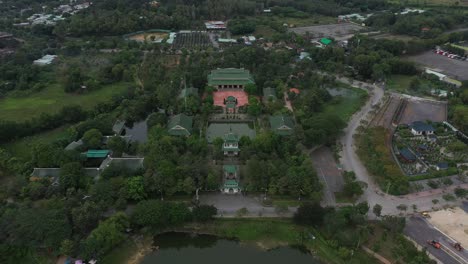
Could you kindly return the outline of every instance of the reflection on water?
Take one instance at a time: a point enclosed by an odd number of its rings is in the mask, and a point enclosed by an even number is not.
[[[287,263],[296,264],[320,264],[313,256],[309,254],[305,248],[300,246],[288,247],[282,247],[267,251],[262,250],[254,246],[241,244],[235,240],[221,239],[215,236],[207,235],[195,235],[187,233],[168,233],[155,237],[154,246],[159,249],[154,251],[146,256],[140,264],[176,264],[180,263],[203,264],[240,264],[256,263],[281,264]]]

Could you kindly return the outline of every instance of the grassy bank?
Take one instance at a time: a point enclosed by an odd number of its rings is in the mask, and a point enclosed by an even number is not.
[[[364,105],[366,101],[368,96],[367,92],[363,90],[358,88],[349,87],[347,88],[340,88],[346,91],[344,95],[338,96],[333,99],[333,103],[325,106],[324,112],[326,113],[335,114],[339,116],[343,121],[347,122],[355,112],[359,111],[360,108]]]
[[[4,148],[11,153],[14,157],[22,158],[26,160],[31,158],[31,147],[41,142],[46,143],[54,141],[63,137],[66,137],[68,134],[67,130],[68,126],[63,126],[58,128],[41,133],[37,134],[33,136],[22,138],[12,142],[3,145],[0,147]]]
[[[107,101],[114,95],[122,93],[129,85],[129,83],[118,83],[111,85],[105,86],[97,90],[82,94],[75,94],[65,93],[59,84],[53,84],[36,93],[34,93],[24,97],[7,97],[4,99],[0,100],[0,120],[23,121],[36,117],[43,113],[56,113],[65,106],[74,105],[80,105],[83,109],[88,110],[92,108],[99,103]]]
[[[343,264],[348,263],[375,263],[375,259],[361,251],[356,251],[352,259],[342,260],[338,255],[338,250],[332,246],[334,243],[323,238],[319,231],[313,228],[297,226],[289,220],[285,219],[218,219],[209,223],[201,224],[192,223],[178,229],[182,231],[216,235],[222,237],[238,239],[242,243],[247,243],[256,245],[265,250],[281,246],[296,245],[303,245],[314,255],[318,257],[325,263]],[[134,263],[133,260],[142,249],[138,248],[130,239],[119,247],[115,249],[104,258],[102,263]],[[315,239],[310,238],[314,235]]]

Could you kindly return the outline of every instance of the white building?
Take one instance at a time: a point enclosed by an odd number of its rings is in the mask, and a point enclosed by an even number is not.
[[[57,57],[57,55],[46,55],[41,58],[34,61],[33,64],[36,65],[41,66],[50,65]]]
[[[434,134],[435,130],[432,125],[426,123],[421,121],[416,121],[412,123],[408,126],[411,128],[411,133],[416,136],[429,135],[430,135]]]

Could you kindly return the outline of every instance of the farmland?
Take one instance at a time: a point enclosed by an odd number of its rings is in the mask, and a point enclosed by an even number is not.
[[[65,93],[60,85],[54,84],[38,92],[32,94],[26,97],[7,97],[4,99],[0,100],[0,119],[4,120],[19,121],[25,121],[38,116],[43,113],[57,113],[62,107],[70,105],[80,105],[84,110],[89,110],[99,103],[108,101],[113,95],[118,95],[125,91],[129,84],[127,83],[119,83],[116,84],[105,86],[98,90],[89,92],[84,94],[75,94]]]
[[[206,32],[179,32],[177,35],[173,44],[174,49],[188,48],[189,49],[199,47],[207,47],[212,45],[210,38]]]

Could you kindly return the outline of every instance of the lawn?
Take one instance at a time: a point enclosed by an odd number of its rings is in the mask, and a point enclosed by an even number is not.
[[[114,95],[122,93],[128,87],[129,83],[118,83],[112,85],[104,86],[98,90],[83,94],[73,94],[65,93],[60,85],[54,84],[36,93],[23,97],[10,97],[0,100],[0,120],[23,121],[36,117],[43,113],[57,113],[62,107],[70,105],[81,105],[85,110],[89,110],[99,103],[107,101]]]
[[[1,146],[11,153],[14,156],[28,161],[31,157],[31,147],[39,143],[40,142],[44,142],[49,143],[57,139],[69,136],[67,130],[68,126],[63,126],[58,128],[41,133],[37,134],[33,136],[22,138],[12,142],[5,144]]]
[[[343,121],[347,122],[354,113],[356,112],[364,105],[367,98],[367,92],[361,89],[357,88],[347,87],[349,88],[338,88],[343,91],[343,94],[334,98],[331,104],[326,105],[324,111],[325,113],[334,114],[338,115]]]
[[[387,89],[396,91],[401,92],[407,92],[410,86],[411,81],[415,78],[414,76],[402,75],[393,75],[387,80],[386,87]]]

